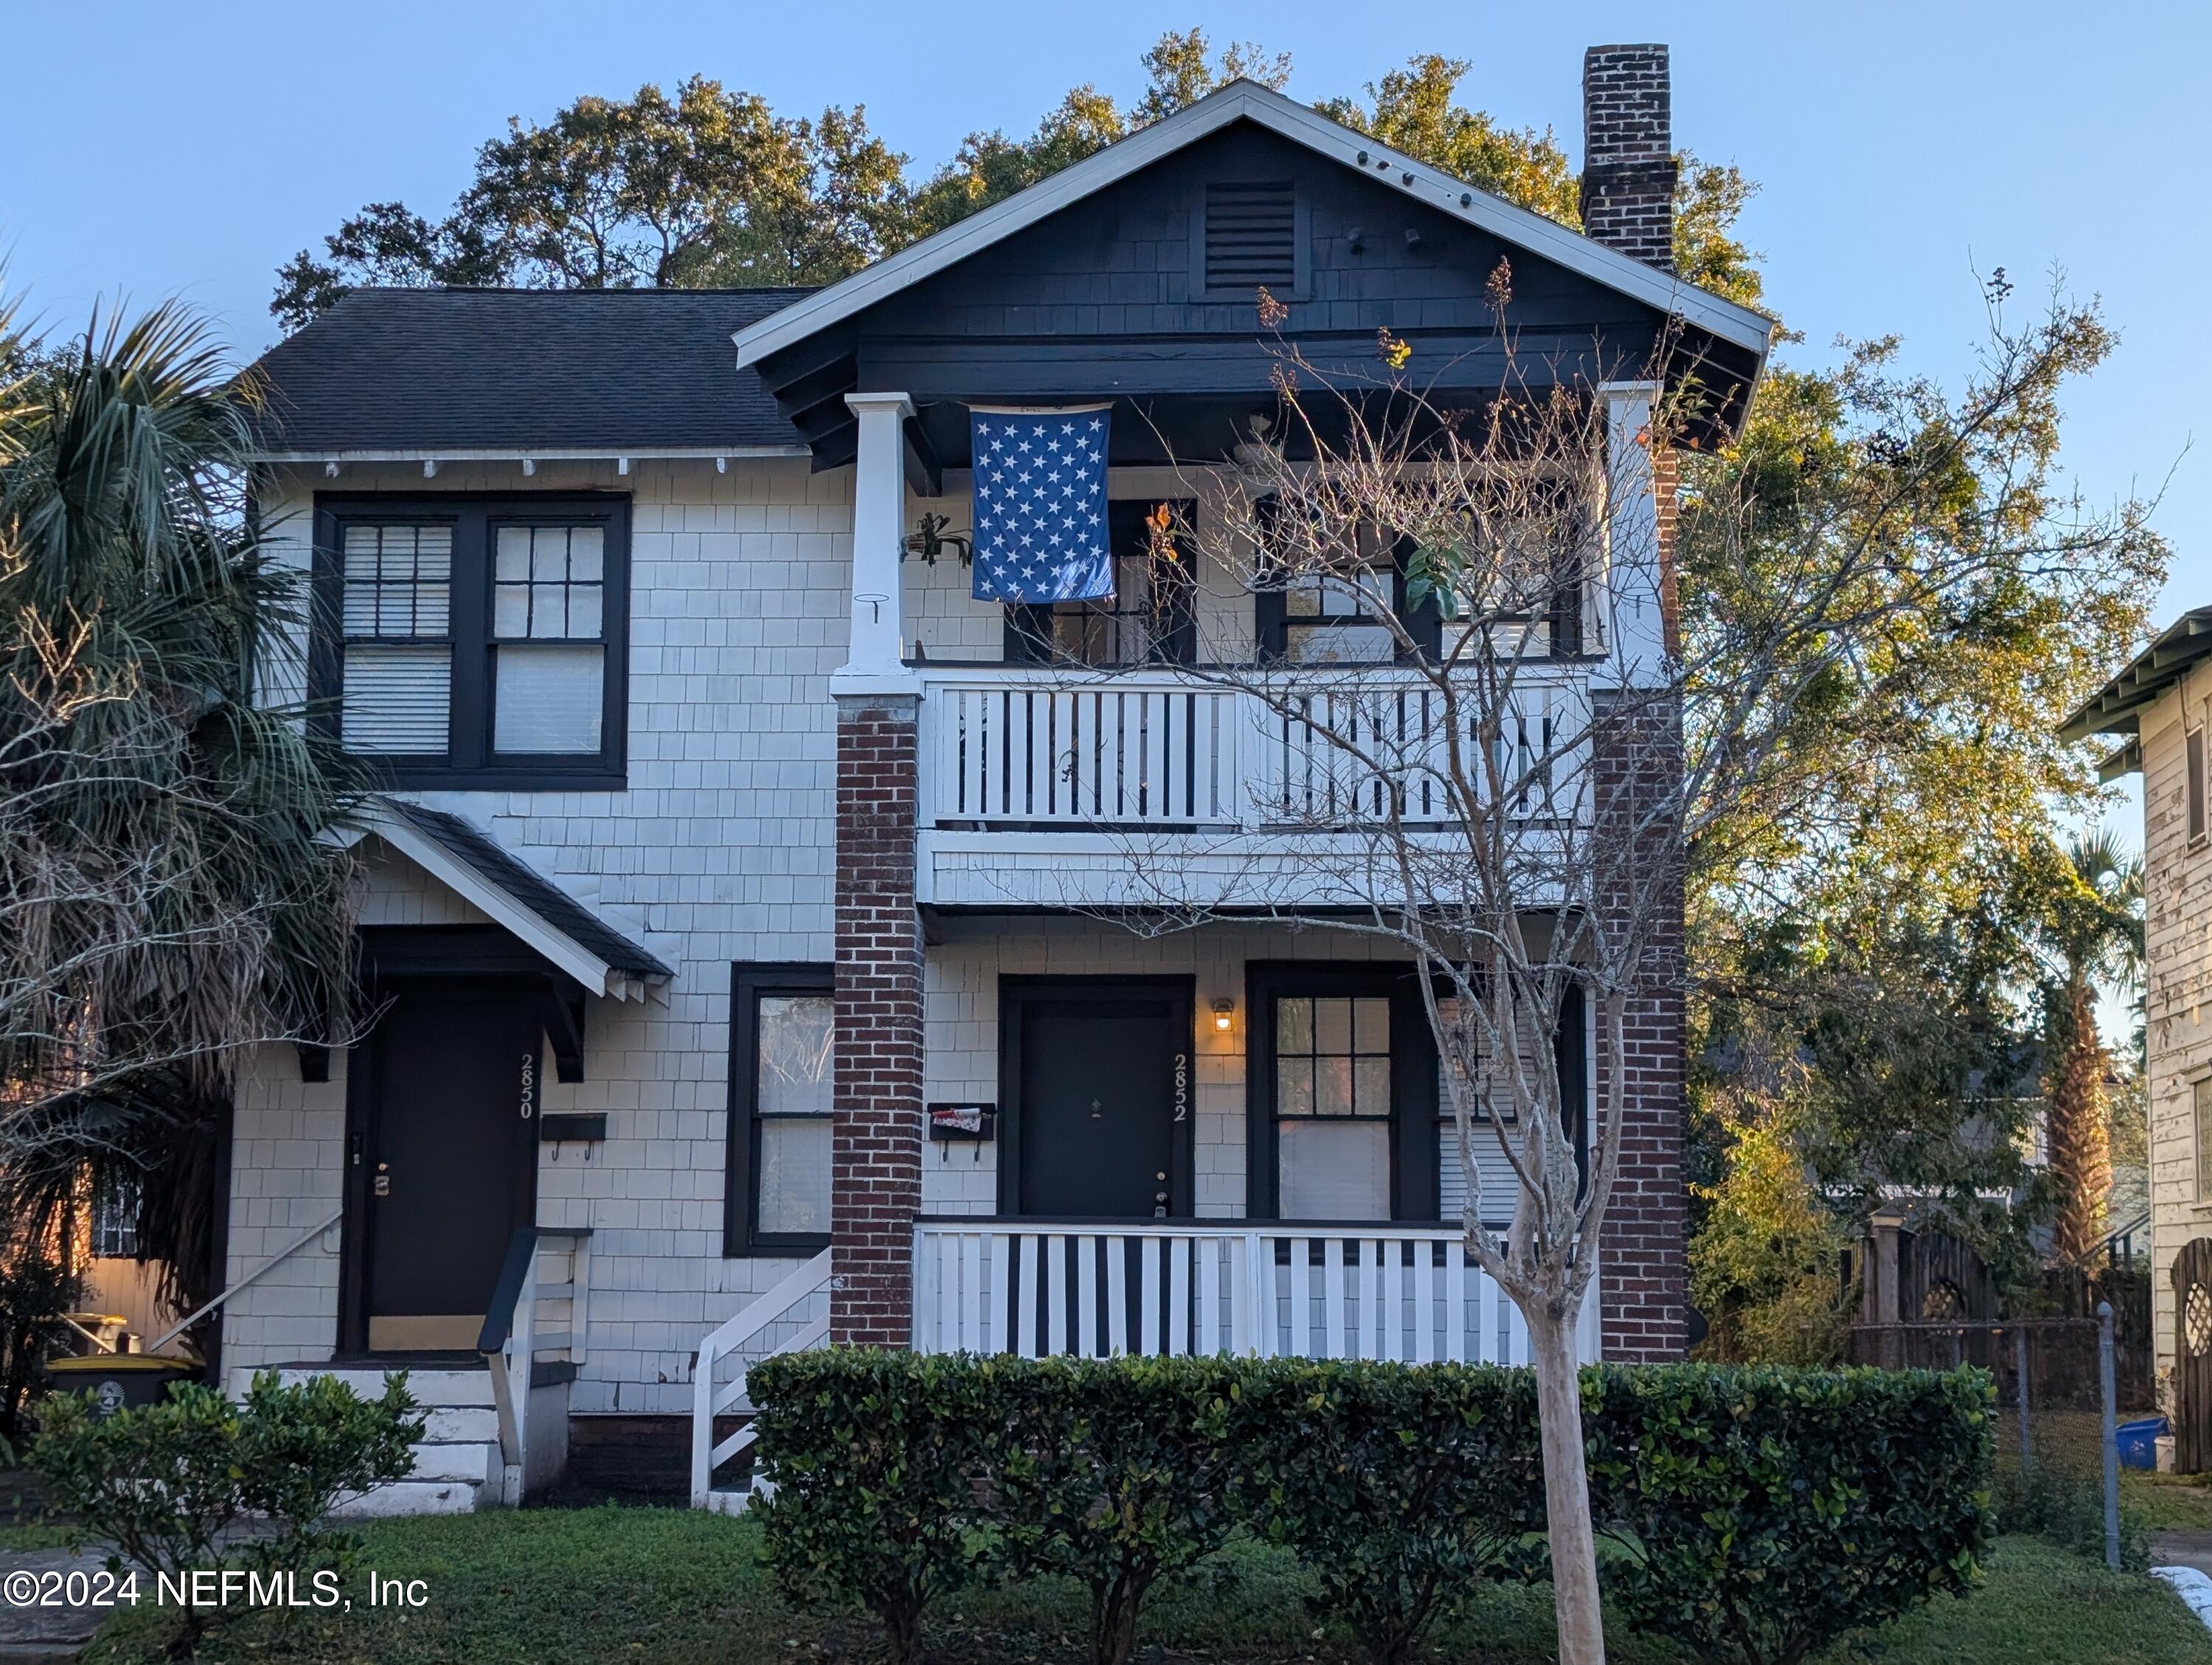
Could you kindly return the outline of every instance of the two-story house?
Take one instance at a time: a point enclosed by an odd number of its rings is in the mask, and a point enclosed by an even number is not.
[[[1169,495],[1201,518],[1271,391],[1279,347],[1372,364],[1378,330],[1412,343],[1443,404],[1494,396],[1502,356],[1486,280],[1510,258],[1521,370],[1606,404],[1617,443],[1641,443],[1662,376],[1699,378],[1709,441],[1739,425],[1769,345],[1768,320],[1674,276],[1667,49],[1622,46],[1588,56],[1584,234],[1570,231],[1243,81],[930,239],[816,292],[358,290],[267,355],[258,507],[270,535],[312,574],[319,614],[306,693],[386,788],[359,842],[369,882],[360,929],[376,1021],[343,1055],[260,1054],[240,1086],[231,1152],[223,1370],[411,1364],[438,1416],[419,1476],[392,1507],[466,1507],[619,1437],[692,1453],[695,1492],[735,1452],[746,1358],[817,1340],[1032,1352],[1214,1350],[1525,1359],[1526,1334],[1459,1243],[1464,1187],[1432,1044],[1406,967],[1361,939],[1220,909],[1203,927],[1149,939],[1107,916],[1128,888],[1121,829],[1142,822],[1200,897],[1225,847],[1297,862],[1247,787],[1262,760],[1180,666],[1199,638],[1294,658],[1300,623],[1212,574],[1190,592],[1202,631],[1159,624],[1141,519]],[[924,514],[972,520],[971,410],[1090,406],[1112,413],[1105,480],[1118,599],[1039,617],[978,599],[960,561],[903,558]],[[1638,1013],[1628,1058],[1594,1057],[1586,1016],[1554,1037],[1565,1075],[1595,1102],[1603,1071],[1627,1072],[1626,1154],[1583,1342],[1587,1357],[1673,1358],[1686,1344],[1680,982]],[[1081,747],[1043,732],[1040,629],[1094,673]],[[1644,451],[1609,514],[1662,537],[1666,462]],[[1563,635],[1547,675],[1601,691],[1607,655]],[[1255,319],[1262,285],[1288,310],[1272,333]]]
[[[2067,720],[2061,738],[2078,741],[2100,734],[2124,737],[2100,771],[2106,781],[2140,775],[2143,798],[2144,983],[2154,1345],[2159,1399],[2172,1418],[2175,1467],[2189,1474],[2212,1469],[2212,836],[2208,836],[2207,722],[2212,716],[2212,607],[2187,611]]]

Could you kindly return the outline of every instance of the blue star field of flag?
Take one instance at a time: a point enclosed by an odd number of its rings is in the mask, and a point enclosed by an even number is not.
[[[1115,588],[1106,511],[1106,463],[1109,409],[1097,406],[1067,410],[971,410],[971,439],[974,481],[973,596],[981,600],[1036,603],[1109,597]]]

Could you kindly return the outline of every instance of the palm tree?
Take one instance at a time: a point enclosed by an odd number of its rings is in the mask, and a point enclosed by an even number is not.
[[[2130,987],[2139,975],[2143,951],[2142,866],[2102,830],[2069,842],[2051,898],[2045,931],[2055,961],[2054,977],[2045,994],[2045,1032],[2050,1060],[2047,1124],[2048,1173],[2058,1198],[2052,1249],[2056,1258],[2069,1265],[2094,1254],[2106,1233],[2106,1206],[2112,1180],[2108,1115],[2104,1085],[2109,1057],[2098,1032],[2093,1005],[2099,983]]]
[[[341,1039],[349,1014],[350,865],[318,836],[348,813],[349,790],[294,711],[255,703],[258,690],[297,685],[289,660],[302,638],[300,579],[264,556],[251,510],[246,452],[250,392],[236,386],[200,322],[172,304],[130,322],[100,319],[58,351],[23,342],[0,310],[0,1214],[46,1221],[100,1189],[129,1185],[141,1198],[141,1251],[161,1261],[172,1299],[210,1294],[212,1156],[240,1048],[259,1042]]]

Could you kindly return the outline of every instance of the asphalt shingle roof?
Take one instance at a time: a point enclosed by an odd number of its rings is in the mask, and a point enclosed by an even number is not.
[[[262,448],[271,453],[606,448],[609,455],[630,450],[799,444],[753,369],[737,370],[732,334],[811,292],[802,288],[735,290],[537,290],[447,289],[358,289],[257,362],[266,402],[255,423]]]
[[[459,817],[396,798],[380,799],[381,806],[408,822],[547,925],[613,969],[640,979],[672,977],[672,970],[652,953],[604,923],[575,900]]]

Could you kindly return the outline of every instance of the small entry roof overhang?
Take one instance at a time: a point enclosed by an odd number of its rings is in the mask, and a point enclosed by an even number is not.
[[[460,817],[397,799],[380,796],[369,799],[350,838],[375,836],[482,912],[590,993],[619,1000],[644,999],[650,987],[665,983],[675,975],[659,957],[601,921],[574,899]]]

